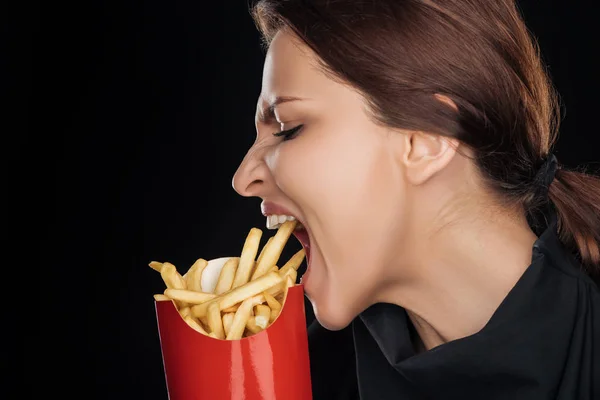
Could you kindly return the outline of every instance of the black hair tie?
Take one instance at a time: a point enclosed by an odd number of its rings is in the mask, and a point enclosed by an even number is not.
[[[546,199],[548,195],[549,188],[555,177],[555,174],[558,168],[558,163],[556,158],[553,153],[549,153],[546,159],[539,169],[534,179],[535,185],[537,189],[536,194]]]
[[[554,206],[548,195],[549,188],[555,177],[555,174],[558,168],[558,163],[554,153],[549,153],[543,163],[540,167],[534,179],[535,195],[538,199],[543,199],[544,207],[541,209],[545,227],[552,227],[552,229],[556,230],[557,216]],[[537,234],[541,234],[540,230]]]

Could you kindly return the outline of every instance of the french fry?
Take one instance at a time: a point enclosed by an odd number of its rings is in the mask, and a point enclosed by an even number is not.
[[[161,271],[163,264],[163,263],[155,261],[153,261],[149,263],[149,266],[153,269],[159,272],[161,272]]]
[[[263,329],[267,327],[270,319],[271,309],[268,305],[262,304],[257,304],[254,309],[254,318],[256,325]]]
[[[160,273],[163,280],[168,288],[177,289],[186,289],[186,284],[182,276],[178,272],[173,264],[166,262],[162,265]]]
[[[185,280],[187,289],[193,291],[202,292],[201,279],[203,270],[205,269],[208,263],[205,259],[199,258],[194,263],[183,276],[184,280]]]
[[[178,300],[186,303],[193,304],[200,304],[213,299],[217,296],[211,293],[206,293],[183,289],[178,289],[166,288],[164,294],[164,295],[174,300]]]
[[[281,309],[281,304],[270,294],[266,292],[263,292],[263,294],[267,303],[271,310],[277,310]]]
[[[208,334],[204,328],[192,317],[189,315],[184,318],[184,319],[187,324],[197,331],[203,334],[208,335]]]
[[[186,284],[184,279],[178,272],[175,266],[171,263],[165,262],[162,266],[160,273],[163,280],[168,288],[175,289],[186,289]],[[184,308],[187,304],[180,300],[175,300],[175,304],[178,309]]]
[[[224,313],[222,318],[225,335],[227,335],[229,332],[231,325],[232,321],[233,323],[234,312],[230,312],[228,313]]]
[[[231,258],[226,261],[220,272],[214,292],[216,294],[222,294],[230,290],[234,282],[234,278],[239,270],[239,263],[241,263],[241,259],[237,258]]]
[[[276,296],[284,292],[286,286],[285,281],[286,278],[289,277],[295,282],[295,281],[297,277],[297,271],[292,268],[288,268],[284,273],[279,272],[279,276],[282,278],[282,282],[272,287],[267,290],[267,293],[273,295],[271,296]]]
[[[269,245],[272,241],[273,237],[269,237],[267,241],[261,250],[261,251],[256,261],[255,265],[258,265],[261,261],[262,257],[264,256],[265,250]]]
[[[251,316],[252,310],[255,305],[260,304],[264,301],[264,296],[260,295],[255,295],[257,296],[249,297],[242,301],[239,308],[234,315],[230,328],[228,335],[226,337],[227,340],[236,340],[241,338],[243,334],[247,324],[248,320]]]
[[[290,236],[297,225],[297,220],[285,221],[278,229],[276,233],[272,238],[272,241],[265,246],[264,253],[257,264],[253,274],[250,280],[254,280],[260,277],[269,271],[273,265],[276,265],[282,251]]]
[[[154,298],[156,301],[173,300],[167,296],[163,294],[154,294]]]
[[[225,309],[234,305],[273,287],[274,286],[281,283],[283,280],[278,273],[271,272],[230,291],[220,295],[208,302],[192,306],[192,315],[198,318],[205,316],[209,305],[214,302],[219,304],[220,310]]]
[[[286,299],[289,292],[289,288],[295,285],[295,280],[291,277],[293,276],[288,275],[286,278],[285,283],[285,287],[283,293],[282,307],[282,309],[285,304]]]
[[[186,307],[182,307],[179,311],[181,315],[183,318],[187,317],[190,313],[190,307],[188,306],[184,306]]]
[[[288,261],[279,271],[280,274],[285,274],[289,269],[293,269],[297,271],[298,269],[305,257],[305,250],[301,249],[292,256]]]
[[[238,267],[231,287],[234,288],[241,286],[249,281],[254,265],[254,261],[257,254],[260,243],[260,240],[262,236],[262,230],[253,227],[248,234],[243,247]]]
[[[259,326],[256,322],[255,316],[250,316],[246,324],[245,328],[253,334],[254,334],[258,333],[264,329],[264,327]]]
[[[278,266],[276,265],[275,265],[267,272],[278,272],[280,271]]]
[[[239,303],[235,305],[221,310],[224,313],[235,313],[239,307]]]
[[[269,323],[273,323],[278,316],[280,314],[284,304],[290,287],[294,286],[294,280],[291,275],[287,275],[285,281],[282,293],[281,294],[282,298],[281,303],[281,307],[277,309],[272,309],[270,314]]]
[[[280,313],[281,310],[279,309],[271,309],[270,319],[269,320],[269,324],[272,324]]]
[[[286,280],[286,278],[290,278],[292,282],[292,286],[294,285],[297,278],[297,271],[294,269],[290,268],[283,273],[280,272],[279,274],[282,278],[282,279]],[[287,289],[288,286],[286,281],[286,284],[284,285]]]
[[[207,313],[208,325],[212,333],[214,333],[218,339],[224,339],[225,337],[223,324],[220,312],[218,303],[212,302],[208,307]]]

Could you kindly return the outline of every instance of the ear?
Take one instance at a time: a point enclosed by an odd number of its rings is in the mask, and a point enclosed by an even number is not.
[[[418,131],[405,131],[403,135],[404,139],[404,150],[401,160],[405,174],[407,180],[414,185],[419,185],[425,182],[447,166],[456,154],[460,142],[456,139]]]

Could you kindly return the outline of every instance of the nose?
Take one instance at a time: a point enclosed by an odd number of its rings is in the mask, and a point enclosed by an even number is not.
[[[235,191],[242,196],[247,197],[260,197],[266,186],[268,178],[270,173],[259,148],[254,145],[246,155],[235,173],[232,180],[232,185]]]

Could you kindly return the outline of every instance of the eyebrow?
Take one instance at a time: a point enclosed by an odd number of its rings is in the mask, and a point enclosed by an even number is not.
[[[257,113],[257,120],[262,123],[268,123],[273,122],[276,118],[275,113],[275,109],[278,105],[290,102],[297,101],[305,100],[306,99],[293,96],[278,96],[269,106],[264,109],[262,107]]]

